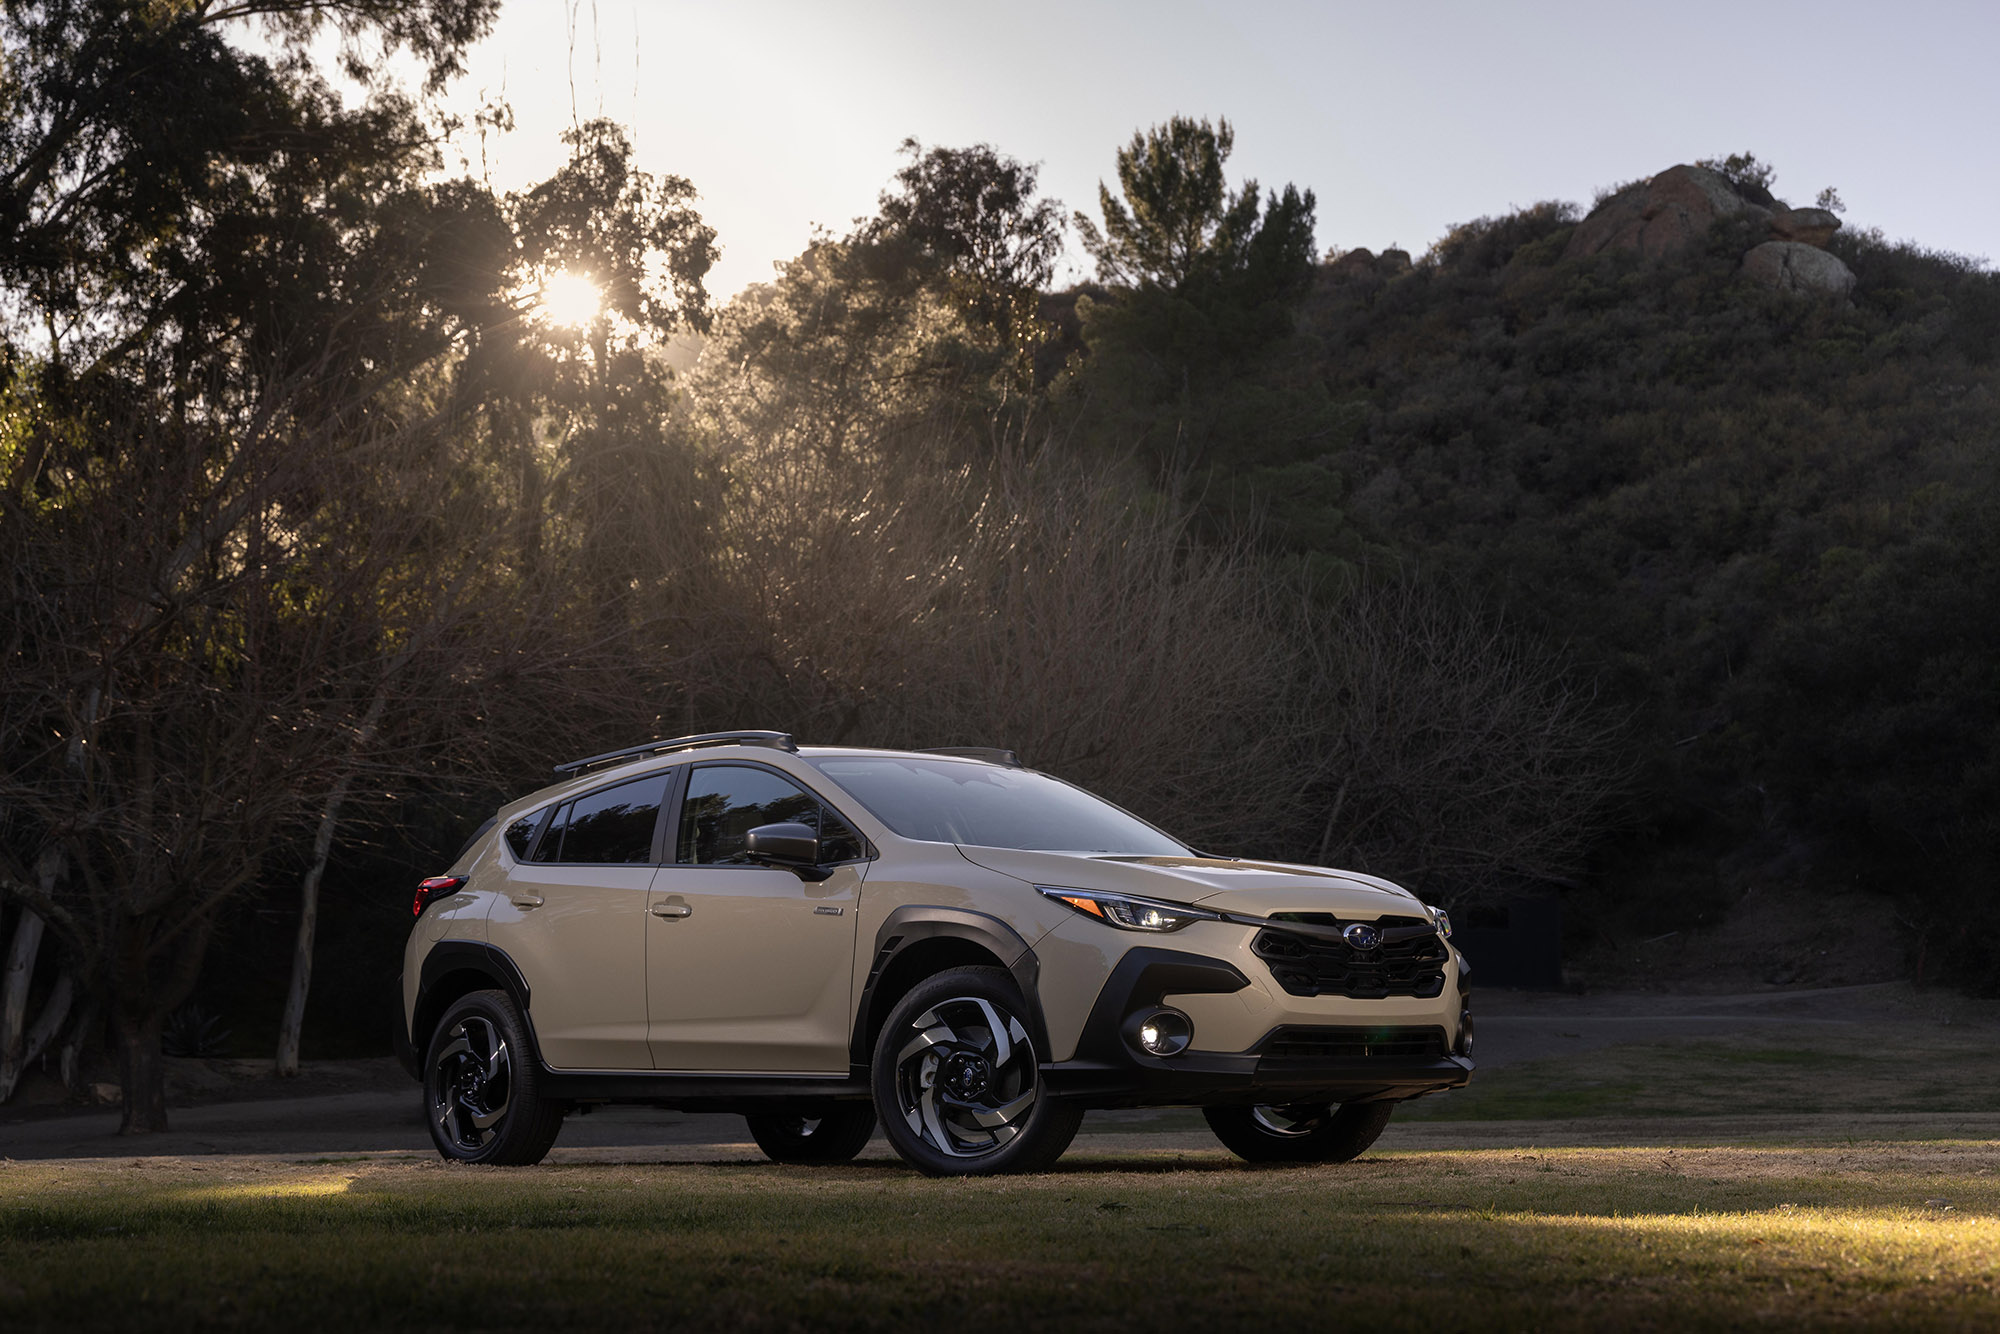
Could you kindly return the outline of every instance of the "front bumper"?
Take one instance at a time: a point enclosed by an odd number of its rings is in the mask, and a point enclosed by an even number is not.
[[[1153,1056],[1133,1046],[1123,1035],[1132,1017],[1166,998],[1230,994],[1249,986],[1249,979],[1227,961],[1163,949],[1139,948],[1127,952],[1104,985],[1086,1021],[1072,1060],[1045,1065],[1042,1073],[1051,1094],[1092,1107],[1317,1103],[1399,1100],[1465,1086],[1475,1068],[1469,1056],[1456,1052],[1446,1028],[1438,1024],[1369,1025],[1280,1023],[1241,1053],[1191,1050],[1169,1057]]]
[[[1174,1058],[1152,1058],[1135,1053],[1123,1062],[1071,1061],[1044,1067],[1043,1076],[1051,1094],[1092,1107],[1258,1104],[1335,1103],[1405,1099],[1464,1086],[1475,1068],[1470,1058],[1452,1055],[1436,1057],[1372,1056],[1348,1060],[1310,1061],[1251,1053],[1227,1054],[1192,1052]]]

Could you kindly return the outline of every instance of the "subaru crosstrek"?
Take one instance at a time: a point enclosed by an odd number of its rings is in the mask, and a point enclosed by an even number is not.
[[[899,751],[795,745],[781,733],[741,732],[662,740],[561,766],[562,781],[500,810],[445,873],[421,883],[403,971],[404,1063],[422,1083],[429,1132],[447,1159],[533,1164],[552,1146],[568,1109],[612,1102],[743,1114],[760,1148],[782,1163],[831,1163],[853,1158],[880,1123],[893,1150],[923,1172],[953,1174],[1043,1170],[1065,1150],[1087,1108],[1198,1105],[1223,1145],[1251,1161],[1345,1161],[1368,1148],[1400,1100],[1465,1085],[1472,1069],[1466,962],[1451,945],[1447,917],[1390,882],[1350,872],[1205,855],[1104,800],[994,750]]]

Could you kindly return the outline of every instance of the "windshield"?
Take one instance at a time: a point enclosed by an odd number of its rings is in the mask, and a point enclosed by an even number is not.
[[[1014,849],[1176,856],[1188,855],[1189,848],[1135,817],[1082,790],[1043,774],[966,761],[883,756],[811,758],[812,763],[899,835],[912,839]]]

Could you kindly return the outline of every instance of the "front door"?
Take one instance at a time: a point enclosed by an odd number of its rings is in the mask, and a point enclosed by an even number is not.
[[[839,815],[786,776],[754,764],[710,763],[693,767],[679,816],[673,857],[653,881],[646,927],[651,1050],[655,1068],[672,1071],[843,1074],[847,1072],[852,968],[858,894],[867,864],[860,839]],[[799,821],[820,830],[823,862],[839,862],[824,881],[809,881],[788,870],[750,864],[745,858],[746,836],[752,827],[784,821]]]
[[[528,983],[530,1015],[543,1059],[557,1069],[650,1070],[646,997],[646,902],[656,871],[656,828],[669,775],[661,773],[582,795],[561,805],[525,858],[510,870],[507,890],[489,915],[489,940],[512,958]]]

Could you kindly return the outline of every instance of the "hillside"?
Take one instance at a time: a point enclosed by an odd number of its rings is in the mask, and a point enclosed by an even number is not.
[[[1308,458],[1258,458],[1273,539],[1305,558],[1408,562],[1464,583],[1567,646],[1636,717],[1646,775],[1630,832],[1600,850],[1594,878],[1605,896],[1639,902],[1662,931],[1712,917],[1754,887],[1869,888],[1892,894],[1914,933],[1902,946],[1990,988],[2000,978],[1992,863],[2000,800],[2000,280],[1974,263],[1843,226],[1825,209],[1788,209],[1759,183],[1683,165],[1610,195],[1588,214],[1552,203],[1461,225],[1421,259],[1353,253],[1320,265],[1293,340],[1263,373],[1296,384],[1304,371],[1352,414],[1337,443]]]

